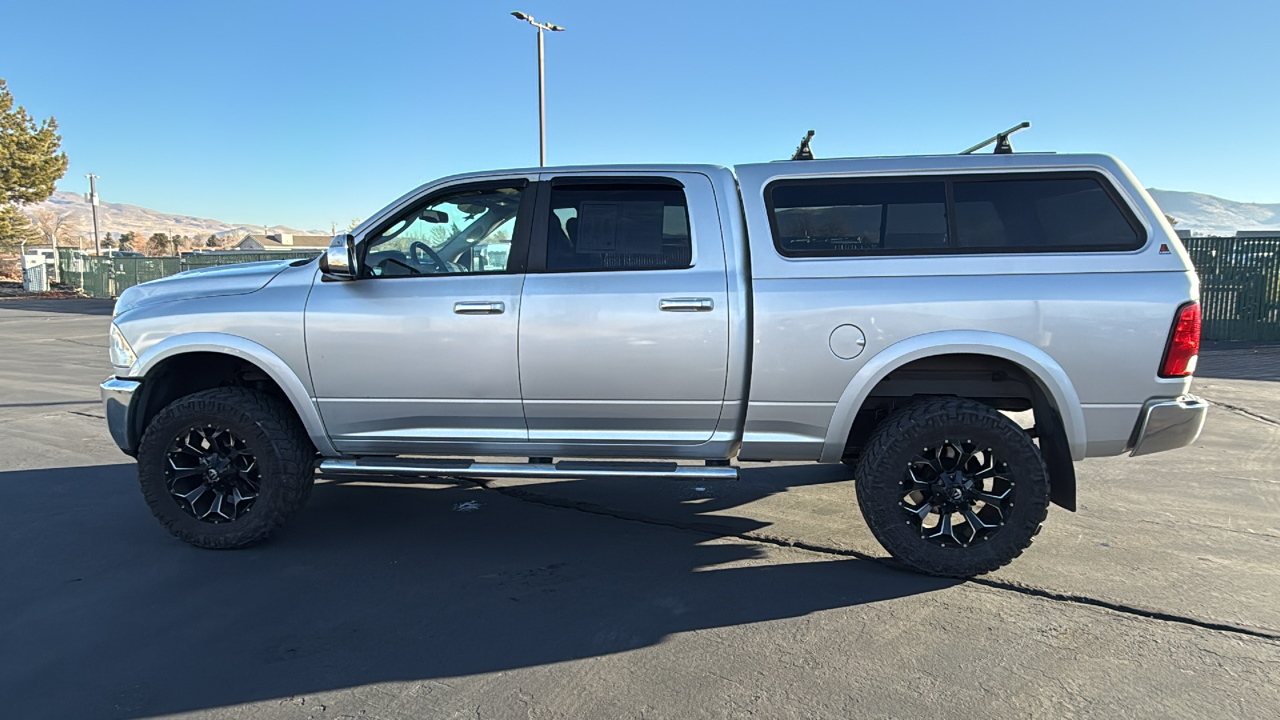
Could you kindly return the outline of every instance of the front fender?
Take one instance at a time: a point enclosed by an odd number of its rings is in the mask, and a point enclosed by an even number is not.
[[[1022,367],[1040,384],[1061,416],[1072,459],[1079,460],[1085,457],[1086,439],[1084,415],[1077,394],[1067,374],[1056,361],[1041,349],[1016,337],[993,332],[953,330],[922,334],[901,341],[882,350],[864,364],[847,385],[837,404],[825,438],[820,462],[838,462],[842,456],[854,418],[875,386],[893,371],[910,362],[932,356],[959,354],[985,355],[1008,360]]]
[[[340,455],[329,440],[317,407],[310,395],[307,382],[294,371],[292,367],[267,347],[248,339],[230,334],[210,332],[198,332],[171,336],[147,348],[129,369],[129,377],[145,379],[146,374],[161,362],[177,355],[194,352],[213,352],[237,357],[251,363],[263,371],[283,390],[316,448],[323,456],[332,457]]]

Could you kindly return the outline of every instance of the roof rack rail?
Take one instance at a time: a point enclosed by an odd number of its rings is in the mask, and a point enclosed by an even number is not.
[[[971,154],[993,143],[997,144],[992,152],[995,154],[1012,154],[1014,151],[1009,141],[1009,136],[1016,132],[1030,127],[1031,123],[1027,120],[1017,125],[961,152],[959,154],[964,155]]]

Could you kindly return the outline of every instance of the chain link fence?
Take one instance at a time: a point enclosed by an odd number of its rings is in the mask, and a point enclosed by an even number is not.
[[[59,249],[59,271],[63,284],[80,289],[89,297],[106,298],[118,297],[121,292],[132,286],[177,274],[184,271],[214,266],[255,262],[314,258],[320,253],[319,249],[257,253],[249,252],[193,253],[177,257],[104,257],[89,255],[74,249]]]
[[[1197,237],[1183,240],[1199,276],[1201,284],[1202,336],[1206,340],[1268,342],[1280,341],[1280,235],[1273,237]]]

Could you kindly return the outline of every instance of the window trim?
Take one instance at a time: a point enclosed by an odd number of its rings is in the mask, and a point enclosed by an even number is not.
[[[381,280],[488,276],[521,274],[526,272],[529,246],[530,221],[538,200],[537,183],[524,178],[511,178],[458,183],[439,188],[409,204],[401,211],[393,214],[364,233],[362,240],[356,250],[358,256],[359,280]],[[447,196],[459,193],[497,189],[513,188],[522,190],[522,194],[512,233],[512,246],[505,269],[498,271],[455,273],[434,273],[418,275],[399,275],[375,276],[371,274],[365,261],[368,249],[379,235],[408,215]]]
[[[528,252],[527,273],[559,275],[634,272],[648,273],[657,271],[680,272],[695,269],[697,264],[696,239],[694,235],[688,192],[684,183],[673,177],[660,176],[596,175],[585,176],[563,175],[536,183],[543,187],[538,194],[538,203],[533,217]],[[679,189],[685,201],[686,221],[689,230],[690,262],[688,266],[677,268],[658,267],[644,268],[594,268],[571,270],[551,270],[547,268],[547,244],[551,210],[552,189],[578,188],[587,189],[610,185],[614,186],[651,187],[669,190],[674,188]]]
[[[1149,240],[1148,232],[1106,174],[1093,170],[1046,171],[1020,171],[945,173],[881,176],[872,175],[811,177],[807,178],[778,178],[765,185],[763,195],[773,246],[780,256],[790,259],[922,256],[945,255],[1007,255],[1135,252],[1145,247]],[[842,183],[884,183],[913,182],[917,183],[940,182],[945,183],[945,210],[947,222],[948,246],[944,248],[890,249],[870,248],[849,251],[833,250],[799,251],[783,249],[780,240],[773,201],[774,187],[830,184],[834,181]],[[994,182],[1026,180],[1061,180],[1065,179],[1091,179],[1097,182],[1135,233],[1136,242],[1127,244],[1038,247],[972,248],[954,246],[959,234],[955,219],[954,185],[959,183]]]

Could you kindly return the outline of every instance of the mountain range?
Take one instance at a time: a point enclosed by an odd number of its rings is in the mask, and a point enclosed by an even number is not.
[[[302,234],[328,234],[327,231],[307,231],[284,226],[249,225],[168,213],[134,205],[101,201],[98,210],[99,228],[102,233],[118,234],[132,232],[148,235],[158,232],[204,238],[211,234],[221,237],[230,235],[238,237],[248,234],[277,233]],[[78,232],[88,238],[92,237],[92,224],[91,209],[84,196],[74,192],[56,191],[47,201],[24,207],[23,211],[32,218],[39,209],[49,209],[59,213],[70,212]]]
[[[1266,204],[1238,202],[1201,193],[1153,189],[1149,192],[1163,211],[1178,221],[1176,228],[1200,235],[1234,235],[1237,230],[1274,230],[1280,235],[1280,203]],[[173,233],[196,237],[254,234],[262,233],[327,234],[324,230],[300,230],[284,226],[265,227],[166,213],[134,205],[101,202],[99,208],[99,226],[102,232],[117,234],[131,231],[149,235],[156,232]],[[72,192],[58,191],[47,200],[23,209],[30,215],[42,207],[59,212],[70,212],[86,237],[91,237],[92,227],[90,209],[83,196]]]
[[[1163,212],[1178,220],[1176,228],[1180,230],[1189,230],[1198,235],[1234,235],[1237,230],[1273,230],[1280,236],[1280,203],[1266,204],[1238,202],[1202,193],[1147,189]]]

